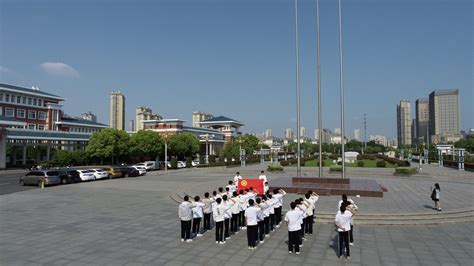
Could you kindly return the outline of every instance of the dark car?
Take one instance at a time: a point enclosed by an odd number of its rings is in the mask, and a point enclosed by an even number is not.
[[[138,170],[132,167],[124,166],[118,167],[122,173],[122,177],[135,177],[140,176],[140,174]]]
[[[59,172],[59,176],[61,180],[61,183],[64,184],[78,183],[82,181],[80,177],[79,172],[75,170],[62,170],[60,171]]]

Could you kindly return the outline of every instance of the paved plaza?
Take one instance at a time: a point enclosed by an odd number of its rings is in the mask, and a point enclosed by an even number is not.
[[[316,221],[314,234],[308,237],[299,256],[288,254],[286,243],[288,237],[286,225],[279,228],[255,250],[247,250],[245,230],[234,236],[224,245],[215,245],[213,230],[189,243],[179,242],[180,227],[177,211],[177,203],[170,198],[187,193],[191,195],[204,193],[225,185],[237,170],[245,177],[256,177],[265,167],[258,164],[242,168],[184,169],[165,173],[161,171],[153,172],[141,177],[109,180],[28,190],[0,196],[0,265],[225,265],[412,265],[474,265],[474,221],[446,223],[435,225],[357,225],[354,231],[355,246],[351,247],[351,260],[339,260],[336,255],[336,233],[332,224]],[[353,178],[374,178],[388,189],[383,198],[354,198],[360,209],[360,215],[378,214],[383,215],[432,214],[430,195],[430,189],[436,181],[441,184],[443,212],[474,210],[474,173],[457,171],[431,165],[423,168],[422,173],[411,177],[394,177],[392,169],[366,169],[350,168],[347,175]],[[318,213],[335,214],[339,196],[321,197],[316,208]],[[280,177],[294,175],[295,169],[287,167],[284,173],[268,174],[270,182]],[[317,173],[317,168],[303,168],[303,175],[314,177]],[[289,194],[285,201],[284,211],[289,202],[297,196]],[[328,173],[325,168],[325,176],[335,176]]]

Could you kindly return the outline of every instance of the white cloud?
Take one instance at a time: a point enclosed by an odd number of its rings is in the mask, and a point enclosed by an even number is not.
[[[16,73],[14,72],[8,68],[3,66],[0,66],[0,73],[10,74],[11,75]]]
[[[47,73],[54,76],[68,77],[71,78],[78,78],[80,77],[79,72],[72,67],[64,63],[60,62],[45,62],[40,65],[43,70]]]

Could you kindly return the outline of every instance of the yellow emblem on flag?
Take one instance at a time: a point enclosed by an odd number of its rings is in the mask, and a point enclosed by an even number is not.
[[[247,186],[247,181],[246,180],[242,180],[241,182],[241,186]]]

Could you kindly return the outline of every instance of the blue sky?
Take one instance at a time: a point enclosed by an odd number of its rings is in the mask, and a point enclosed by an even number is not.
[[[44,0],[0,0],[0,82],[29,87],[38,86],[43,90],[66,97],[64,108],[68,114],[78,115],[89,110],[97,114],[100,121],[108,124],[108,99],[111,91],[120,90],[126,94],[127,121],[134,118],[134,109],[144,104],[167,118],[179,118],[191,122],[192,111],[205,111],[234,118],[245,123],[244,132],[261,132],[270,127],[274,135],[282,136],[285,128],[296,128],[294,16],[294,2],[290,0],[205,0],[201,1],[85,0],[48,1]],[[427,96],[432,90],[454,88],[460,89],[461,129],[474,128],[473,107],[473,2],[468,0],[343,0],[344,73],[346,104],[346,135],[351,135],[353,129],[362,127],[362,114],[367,113],[368,135],[382,134],[392,138],[396,136],[396,104],[403,98],[410,99],[414,115],[414,101]],[[321,0],[321,52],[324,128],[339,128],[339,76],[337,0]],[[302,96],[302,125],[307,128],[308,135],[313,136],[317,123],[316,72],[315,1],[299,0],[301,90]]]

